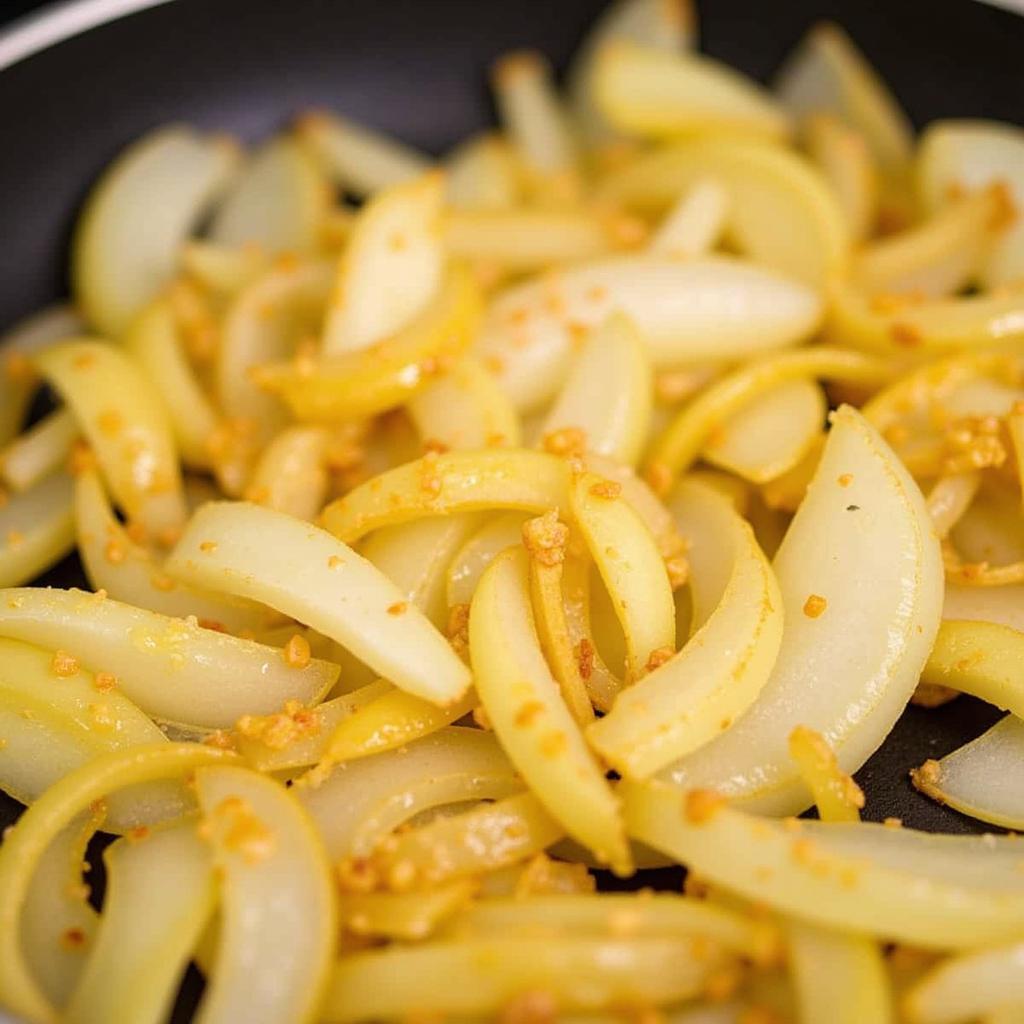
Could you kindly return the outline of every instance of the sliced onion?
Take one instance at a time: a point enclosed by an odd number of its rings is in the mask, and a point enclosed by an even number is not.
[[[325,430],[317,427],[295,426],[281,431],[264,450],[255,465],[246,493],[247,498],[256,503],[303,520],[313,520],[322,508],[327,496],[329,484],[326,456],[330,436]]]
[[[708,253],[715,247],[726,225],[729,212],[730,195],[727,189],[714,176],[696,180],[664,217],[647,247],[649,252],[679,259],[693,258]]]
[[[445,163],[446,179],[446,199],[449,205],[457,209],[474,210],[497,210],[514,206],[521,197],[521,169],[512,148],[504,138],[494,132],[474,136],[457,146],[448,156]]]
[[[72,504],[72,479],[62,470],[44,479],[25,492],[11,496],[0,508],[0,583],[4,586],[19,585],[32,579],[61,559],[73,548],[75,531]]]
[[[339,915],[342,926],[355,936],[373,936],[406,941],[421,940],[431,935],[472,898],[476,888],[474,880],[462,879],[426,891],[400,892],[346,893],[340,897]]]
[[[851,127],[834,114],[819,112],[807,117],[804,124],[805,141],[809,155],[832,188],[845,217],[853,241],[861,241],[873,232],[878,215],[880,184],[874,157],[869,148],[864,134]]]
[[[447,572],[446,599],[449,608],[470,604],[480,578],[485,570],[500,552],[521,542],[523,525],[527,517],[525,513],[512,512],[496,516],[469,538],[451,560]]]
[[[78,425],[73,413],[65,409],[60,409],[44,417],[17,437],[0,452],[0,479],[15,491],[25,491],[37,484],[67,463],[74,444],[80,435]]]

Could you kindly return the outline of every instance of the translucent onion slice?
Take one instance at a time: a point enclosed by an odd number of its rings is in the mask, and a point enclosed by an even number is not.
[[[29,888],[40,860],[53,839],[81,813],[113,792],[132,785],[177,779],[200,766],[234,761],[237,757],[232,752],[194,744],[164,744],[112,752],[95,758],[53,785],[29,807],[6,837],[0,851],[0,1001],[11,1012],[31,1020],[56,1022],[57,1014],[32,978],[19,942],[19,924]]]
[[[286,422],[285,412],[278,397],[266,393],[253,379],[254,368],[289,357],[304,337],[318,335],[331,283],[332,269],[328,263],[297,263],[290,260],[279,263],[240,292],[226,312],[215,370],[216,395],[224,414],[245,424],[256,440],[267,440]]]
[[[544,435],[567,427],[583,430],[588,450],[623,463],[636,464],[647,440],[653,404],[653,381],[649,355],[642,339],[633,322],[624,315],[614,314],[593,330],[575,359],[565,384],[545,419],[542,431]]]
[[[701,131],[732,131],[775,140],[788,138],[792,128],[790,117],[767,91],[729,66],[694,53],[675,53],[622,40],[606,43],[596,55],[590,83],[596,107],[618,131],[658,139]]]
[[[465,800],[496,799],[521,791],[524,786],[494,735],[475,728],[449,727],[377,756],[340,764],[319,785],[301,784],[294,791],[316,823],[332,861],[348,858],[359,860],[371,856],[386,837],[418,814],[433,807]]]
[[[91,889],[83,880],[83,868],[88,844],[102,823],[104,815],[102,807],[81,815],[64,828],[49,845],[40,859],[28,892],[21,921],[21,943],[33,974],[49,1001],[59,1008],[64,1008],[84,966],[96,930],[98,915],[87,900]]]
[[[682,409],[654,445],[649,458],[648,477],[666,489],[674,474],[685,471],[698,456],[718,430],[726,426],[731,418],[753,402],[788,382],[816,377],[859,383],[878,384],[890,379],[892,371],[883,361],[840,349],[821,346],[767,356],[739,368],[708,387]]]
[[[185,274],[208,292],[226,298],[231,298],[271,268],[271,256],[260,247],[253,245],[239,247],[218,245],[212,242],[194,239],[185,244],[181,253],[181,267]]]
[[[313,520],[324,505],[328,493],[329,483],[326,455],[330,438],[326,430],[316,427],[297,426],[282,430],[264,450],[255,465],[245,496],[253,502],[304,520]]]
[[[460,605],[469,606],[481,575],[500,552],[521,542],[523,525],[527,517],[524,513],[510,512],[493,518],[470,537],[453,557],[448,567],[446,588],[447,604],[450,609]]]
[[[697,32],[695,11],[689,0],[619,0],[607,7],[591,25],[584,39],[577,49],[568,74],[569,100],[576,127],[590,147],[614,139],[614,131],[597,108],[592,91],[592,78],[595,59],[608,43],[618,40],[626,40],[672,53],[694,45]]]
[[[336,890],[324,848],[307,813],[281,783],[236,766],[213,766],[197,769],[195,783],[203,817],[200,834],[210,843],[215,867],[221,872],[221,912],[215,967],[197,1013],[197,1021],[207,1024],[238,1021],[265,1022],[293,1021],[300,1024],[316,1020],[334,951],[337,932]]]
[[[453,265],[446,272],[439,289],[422,314],[395,335],[367,349],[318,360],[300,357],[290,363],[273,363],[259,368],[253,376],[261,388],[281,397],[299,420],[332,421],[360,419],[401,405],[429,383],[446,363],[464,354],[474,335],[480,318],[480,297],[478,287],[469,273]]]
[[[47,415],[19,435],[0,452],[0,479],[14,491],[26,491],[66,464],[74,444],[80,434],[74,414],[64,408]]]
[[[956,294],[973,281],[994,243],[1000,239],[1013,215],[1012,203],[1005,185],[994,185],[951,204],[920,225],[870,243],[856,256],[852,272],[858,285],[871,295],[891,295],[910,294],[936,298]]]
[[[457,553],[481,526],[479,515],[469,513],[445,517],[440,516],[384,528],[375,532],[362,547],[362,555],[397,585],[406,600],[420,609],[434,625],[443,630],[448,624],[447,570]]]
[[[0,508],[0,586],[20,585],[32,579],[61,559],[73,548],[75,531],[72,507],[72,478],[60,470],[24,492],[11,496]]]
[[[620,485],[592,473],[575,474],[569,488],[569,508],[609,594],[614,612],[625,637],[627,679],[636,681],[646,672],[650,657],[675,652],[675,611],[671,584],[654,536],[622,495]]]
[[[653,1005],[676,1002],[699,994],[709,974],[723,962],[715,950],[704,958],[694,955],[698,940],[686,938],[573,938],[555,943],[518,938],[434,942],[419,946],[398,946],[353,954],[337,963],[323,1009],[323,1019],[330,1024],[351,1024],[383,1018],[401,1018],[414,1010],[449,1014],[493,1016],[513,998],[525,992],[545,992],[561,1010],[594,1009],[634,1004]]]
[[[128,356],[104,343],[75,339],[48,349],[35,356],[35,363],[51,385],[61,394],[93,449],[105,477],[120,505],[130,518],[138,521],[159,540],[164,532],[178,529],[186,518],[181,477],[174,438],[158,392]]]
[[[727,223],[730,197],[726,188],[713,176],[695,181],[664,217],[647,246],[649,252],[681,259],[692,258],[706,254],[715,247]]]
[[[759,142],[733,139],[704,138],[678,142],[641,157],[617,171],[612,171],[598,187],[601,198],[638,212],[656,213],[665,210],[685,191],[709,176],[727,190],[729,207],[727,233],[737,246],[754,260],[821,289],[846,267],[849,244],[847,225],[838,202],[817,170],[795,153]]]
[[[665,770],[664,777],[685,788],[710,787],[743,799],[759,811],[788,814],[804,809],[810,801],[788,753],[789,732],[801,723],[821,733],[836,752],[841,767],[849,773],[859,768],[886,736],[914,690],[939,626],[943,585],[938,545],[920,491],[889,447],[859,413],[845,405],[833,415],[833,425],[815,476],[773,563],[785,611],[785,629],[775,668],[757,700],[730,730],[700,750]]]
[[[24,418],[37,383],[28,360],[29,355],[48,345],[82,333],[83,325],[80,318],[69,306],[55,305],[18,322],[0,338],[0,350],[3,354],[0,364],[0,444],[5,444],[12,440],[22,428]]]
[[[741,409],[727,422],[713,432],[702,453],[704,459],[753,483],[764,483],[780,476],[797,465],[814,445],[820,434],[827,410],[827,400],[822,388],[813,380],[802,379],[784,382],[754,399]]]
[[[491,303],[481,331],[478,350],[521,412],[533,411],[555,396],[569,371],[575,338],[585,329],[597,327],[614,311],[631,317],[644,339],[655,368],[716,358],[737,358],[805,340],[818,326],[822,310],[818,295],[798,281],[736,259],[708,257],[685,262],[661,257],[623,255],[567,269],[505,289]]]
[[[416,178],[429,170],[431,160],[410,147],[349,119],[323,112],[311,112],[302,117],[296,126],[300,139],[309,145],[331,178],[348,191],[363,197]]]
[[[265,144],[250,157],[218,208],[209,230],[209,237],[215,244],[238,246],[256,243],[269,252],[312,249],[317,243],[327,212],[329,193],[317,162],[299,142],[287,136],[279,136]]]
[[[217,425],[217,412],[191,366],[179,337],[176,317],[171,302],[166,299],[159,299],[149,305],[133,320],[124,338],[124,345],[147,377],[150,385],[158,390],[183,461],[192,468],[201,470],[211,468],[210,443]]]
[[[991,622],[998,623],[1015,630],[1024,632],[1024,584],[1011,584],[990,588],[984,587],[964,586],[946,582],[943,620],[961,620]]]
[[[804,123],[805,144],[809,155],[833,190],[854,241],[861,241],[872,234],[878,217],[879,195],[879,177],[873,156],[862,133],[851,127],[837,116],[823,112],[810,115]]]
[[[436,442],[450,449],[478,449],[490,446],[518,447],[521,443],[521,425],[516,410],[494,377],[478,359],[467,354],[442,375],[411,396],[407,404],[407,410],[424,442]]]
[[[382,191],[360,211],[339,268],[322,341],[323,355],[330,356],[362,350],[406,328],[427,306],[441,285],[445,254],[441,233],[440,216],[444,190],[443,176],[436,172]]]
[[[105,851],[106,887],[102,916],[88,959],[63,1017],[76,1024],[124,1019],[143,1024],[158,1024],[167,1017],[195,945],[214,908],[216,896],[212,861],[204,843],[197,837],[195,823],[191,820],[139,838],[123,838]]]
[[[915,167],[917,191],[925,209],[934,212],[965,191],[971,191],[998,182],[1009,188],[1015,205],[1019,208],[1024,200],[1024,135],[1017,126],[993,121],[963,119],[932,122],[921,136]],[[997,241],[983,271],[983,284],[990,289],[1018,283],[1024,271],[1024,231],[1018,223]]]
[[[0,634],[55,650],[61,647],[94,671],[115,675],[118,688],[154,718],[214,728],[230,728],[243,713],[261,714],[276,711],[289,698],[312,704],[328,692],[337,675],[337,666],[315,659],[302,666],[291,665],[280,650],[201,627],[195,623],[136,608],[98,594],[74,590],[23,588],[0,592]]]
[[[964,1024],[969,1021],[990,1019],[987,1015],[1003,1008],[1024,1005],[1024,942],[961,955],[947,959],[927,973],[907,994],[901,1004],[905,1018],[911,1024]],[[1019,1019],[1011,1013],[1006,1020]]]
[[[487,133],[471,137],[454,148],[445,161],[446,183],[446,200],[450,206],[460,210],[492,211],[514,206],[522,197],[521,168],[511,146],[503,137],[495,133]]]
[[[552,455],[519,449],[454,452],[427,456],[383,473],[327,506],[322,515],[325,528],[349,544],[378,528],[430,516],[491,509],[510,509],[539,514],[553,507],[567,507],[568,470],[565,461]]]
[[[625,785],[625,816],[630,836],[672,856],[700,876],[735,893],[809,922],[933,949],[971,948],[1020,937],[1024,902],[1024,878],[1019,871],[1020,853],[1013,839],[991,836],[938,835],[874,824],[781,821],[742,813],[707,791],[684,793],[663,783],[650,781]]]
[[[930,797],[976,819],[1014,830],[1024,829],[1024,723],[1014,715],[1008,715],[982,735],[937,761],[929,761],[911,773],[916,787]]]
[[[407,941],[421,940],[431,935],[472,898],[476,888],[475,880],[463,879],[425,891],[414,891],[410,893],[381,892],[367,893],[345,893],[340,897],[339,914],[341,925],[354,936],[368,935]]]
[[[547,809],[571,835],[592,850],[601,862],[609,863],[618,874],[630,872],[630,856],[621,831],[616,800],[564,702],[542,654],[530,606],[526,552],[513,549],[498,556],[481,578],[471,605],[469,635],[476,690],[495,731],[511,759]]]
[[[1024,633],[998,623],[974,621],[947,621],[942,622],[930,655],[922,671],[921,681],[933,685],[941,685],[976,696],[1024,718],[1024,674],[1021,660],[1024,655]]]
[[[116,338],[128,325],[132,317],[172,279],[177,263],[180,247],[214,198],[226,187],[238,164],[239,148],[227,139],[203,136],[184,126],[170,126],[153,131],[134,143],[109,167],[91,193],[76,229],[72,251],[72,277],[74,294],[88,321],[107,337]]]
[[[833,113],[862,134],[879,168],[883,182],[883,207],[891,218],[904,218],[914,209],[909,193],[910,170],[914,143],[911,123],[885,84],[838,25],[822,22],[812,29],[782,67],[776,79],[776,89],[780,98],[795,115],[802,116],[822,111]]]
[[[199,622],[208,625],[216,623],[230,632],[258,629],[265,621],[269,611],[258,605],[190,586],[170,576],[152,550],[134,542],[113,511],[97,473],[90,468],[79,473],[74,482],[74,525],[79,553],[89,580],[95,590],[102,590],[115,600],[177,618],[196,616]]]
[[[497,61],[491,69],[491,84],[501,124],[525,173],[525,184],[535,201],[545,205],[555,205],[576,199],[580,189],[579,172],[575,140],[565,111],[552,79],[552,71],[546,57],[535,51],[523,50],[506,55]]]
[[[735,512],[727,500],[700,483],[685,480],[677,487],[672,504],[681,531],[690,544],[695,632],[678,653],[618,695],[610,713],[587,730],[587,738],[607,762],[627,777],[644,778],[676,759],[694,751],[724,731],[754,702],[770,675],[783,637],[783,603],[774,574],[745,520]]]
[[[800,1020],[808,1022],[831,1020],[835,1024],[860,1024],[867,1021],[888,1024],[894,1019],[889,977],[877,943],[868,938],[837,931],[794,919],[786,927],[791,972],[794,979]]]
[[[195,513],[168,563],[169,570],[186,581],[262,602],[306,624],[350,650],[360,660],[407,692],[440,705],[455,703],[470,686],[470,674],[443,637],[418,609],[408,604],[399,588],[363,557],[325,531],[284,514],[247,503],[220,502],[206,504]]]

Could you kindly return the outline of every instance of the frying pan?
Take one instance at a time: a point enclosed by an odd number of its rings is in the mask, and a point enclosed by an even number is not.
[[[523,46],[542,49],[560,70],[606,0],[286,0],[79,0],[44,9],[0,34],[0,328],[66,294],[66,257],[71,225],[91,182],[125,144],[156,125],[179,119],[256,140],[311,105],[335,108],[435,153],[494,119],[484,83],[486,67],[501,52]],[[704,0],[699,9],[701,44],[706,51],[765,81],[809,25],[824,17],[842,23],[895,91],[918,126],[938,117],[989,117],[1013,122],[1024,118],[1024,17],[970,0],[793,0],[769,5],[760,0]],[[983,831],[982,826],[915,793],[906,772],[929,757],[939,757],[982,732],[999,716],[994,710],[966,697],[937,710],[908,709],[884,745],[857,776],[867,794],[866,818],[897,816],[913,827],[952,832]],[[40,581],[64,586],[85,584],[79,563],[72,557]],[[0,827],[15,819],[19,805],[0,798]],[[190,985],[178,1010],[184,1020],[198,987]],[[5,0],[0,17],[36,6]]]

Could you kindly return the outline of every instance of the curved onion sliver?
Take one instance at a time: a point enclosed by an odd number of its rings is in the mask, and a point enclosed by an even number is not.
[[[184,273],[208,293],[230,299],[270,269],[271,256],[256,246],[229,247],[202,240],[192,240],[183,247],[181,255],[181,266]]]
[[[363,557],[324,530],[278,512],[247,503],[208,503],[196,511],[168,562],[169,570],[187,581],[264,603],[316,629],[351,651],[360,660],[407,692],[440,705],[455,703],[470,686],[470,674],[443,637],[417,608],[408,604],[399,588]]]
[[[429,936],[471,900],[477,888],[476,880],[462,879],[424,891],[401,892],[343,893],[339,900],[340,924],[353,935],[362,936],[369,935],[407,941],[421,940]]]
[[[159,541],[182,525],[186,514],[181,476],[173,434],[157,390],[125,353],[99,341],[75,340],[62,343],[38,354],[33,361],[51,385],[61,394],[89,442],[112,491],[128,517],[139,522]]]
[[[80,435],[78,425],[73,413],[66,409],[60,409],[47,415],[19,435],[0,452],[0,479],[14,491],[26,491],[67,463],[74,444]]]
[[[468,539],[451,560],[447,570],[446,598],[449,610],[460,605],[468,606],[481,576],[496,556],[508,547],[518,545],[522,539],[522,529],[527,517],[526,513],[511,512],[495,516]]]
[[[553,507],[567,507],[568,468],[565,461],[552,455],[519,449],[507,450],[496,449],[473,452],[453,452],[427,456],[383,473],[327,506],[323,514],[324,527],[347,543],[352,543],[376,529],[429,516],[479,510],[510,509],[539,514]]]
[[[930,761],[910,774],[917,788],[934,799],[976,819],[1014,830],[1024,829],[1024,722],[1011,713],[980,736],[937,761]]]
[[[773,563],[785,610],[785,628],[776,666],[757,700],[731,729],[708,745],[665,770],[662,776],[685,788],[711,787],[741,798],[760,811],[786,813],[802,810],[810,801],[788,753],[788,734],[801,723],[825,735],[845,772],[857,770],[887,734],[913,692],[939,625],[943,580],[938,545],[920,491],[887,445],[861,415],[846,405],[833,415],[833,425],[815,476]]]
[[[330,437],[324,429],[316,427],[295,426],[281,431],[264,450],[256,463],[245,493],[248,500],[302,520],[313,520],[322,508],[327,496],[329,484],[326,456]]]
[[[1024,633],[1024,584],[1012,584],[996,587],[963,586],[947,582],[943,615],[944,620],[980,621],[997,623]]]
[[[317,163],[300,143],[286,135],[269,141],[252,155],[221,202],[210,226],[209,237],[213,243],[228,246],[259,245],[269,252],[312,249],[317,243],[328,209],[329,191]]]
[[[88,900],[90,888],[83,880],[83,869],[88,843],[102,824],[104,815],[102,807],[85,812],[63,829],[48,846],[39,862],[28,892],[21,923],[21,936],[26,958],[36,979],[50,1002],[63,1009],[80,975],[97,926],[98,917]]]
[[[234,143],[222,138],[203,137],[187,127],[171,126],[152,131],[126,150],[107,170],[90,195],[75,232],[72,255],[73,291],[87,318],[103,334],[115,339],[128,325],[132,317],[174,276],[180,247],[210,202],[223,190],[237,167],[240,152]]]
[[[616,129],[634,135],[662,139],[697,132],[729,131],[771,139],[785,139],[793,131],[790,116],[761,85],[721,63],[694,53],[675,53],[622,40],[606,43],[596,55],[590,85],[596,107]]]
[[[337,963],[323,1008],[323,1020],[329,1024],[353,1024],[385,1017],[401,1018],[416,1010],[491,1018],[517,994],[542,991],[567,1010],[601,1009],[640,1004],[648,1006],[677,1002],[699,994],[709,974],[722,964],[721,954],[713,948],[705,958],[695,955],[703,943],[692,938],[573,938],[542,944],[531,938],[492,938],[485,940],[439,941],[417,946],[397,946],[352,954]]]
[[[58,1016],[31,976],[20,946],[19,924],[29,887],[40,859],[54,838],[79,814],[114,791],[137,784],[177,779],[198,767],[235,761],[236,754],[204,745],[163,743],[157,745],[116,751],[97,757],[53,785],[30,806],[7,836],[0,850],[0,1002],[11,1012],[31,1020],[55,1022]]]
[[[276,711],[288,698],[311,704],[319,700],[335,681],[338,666],[316,659],[303,666],[290,665],[280,650],[201,627],[197,624],[126,605],[107,597],[76,590],[25,588],[0,591],[0,634],[55,650],[61,647],[94,671],[115,675],[118,689],[153,717],[212,728],[230,728],[243,713],[261,714]]]
[[[191,467],[202,470],[211,467],[210,443],[217,425],[217,413],[199,381],[183,349],[173,308],[169,300],[159,299],[148,306],[133,320],[124,338],[124,346],[137,362],[162,400],[183,460]]]
[[[764,483],[777,478],[797,465],[818,440],[827,410],[827,399],[820,386],[814,380],[800,379],[782,383],[758,396],[736,412],[734,416],[712,433],[702,452],[704,459],[753,483]]]
[[[748,524],[734,511],[728,501],[702,484],[683,480],[677,488],[672,503],[680,530],[690,543],[695,632],[678,653],[618,695],[610,712],[587,730],[587,738],[609,764],[629,778],[644,778],[676,759],[694,751],[729,727],[756,699],[772,671],[783,635],[783,602],[775,577]]]
[[[648,475],[657,483],[668,484],[673,474],[683,472],[695,460],[714,432],[755,399],[789,381],[818,377],[871,384],[881,383],[891,378],[891,368],[883,361],[840,349],[821,346],[767,356],[740,368],[711,385],[683,408],[655,444],[649,457]]]
[[[178,618],[194,615],[200,623],[210,625],[215,623],[232,633],[258,629],[265,621],[269,611],[256,604],[194,588],[168,575],[151,550],[134,542],[111,508],[98,474],[91,468],[79,473],[74,482],[74,519],[79,553],[89,580],[95,590],[102,590],[117,601]]]
[[[714,249],[728,221],[730,196],[726,188],[713,176],[696,180],[664,217],[647,246],[648,252],[678,259],[687,259],[703,255]]]
[[[24,418],[37,385],[37,381],[27,360],[30,354],[52,343],[81,334],[84,328],[81,319],[70,306],[55,305],[18,322],[0,338],[0,437],[0,444],[6,444],[14,438],[22,427]]]
[[[640,255],[613,257],[551,273],[505,289],[492,301],[481,331],[477,350],[522,413],[534,410],[556,394],[568,372],[575,339],[583,330],[598,326],[613,312],[623,312],[633,320],[647,345],[654,367],[725,358],[735,358],[802,341],[817,328],[822,314],[821,299],[802,282],[735,258],[706,257],[689,261]]]
[[[574,474],[569,489],[569,509],[609,594],[614,612],[624,633],[626,649],[626,677],[636,681],[643,675],[653,654],[675,653],[675,610],[671,586],[663,558],[653,535],[622,494],[620,485],[592,473]]]
[[[646,442],[652,413],[653,381],[650,360],[645,346],[634,324],[622,314],[615,314],[594,329],[575,359],[564,386],[544,420],[542,436],[567,427],[583,430],[589,451],[629,464],[636,464]]]
[[[382,189],[395,186],[420,176],[430,170],[430,159],[410,147],[346,118],[322,112],[312,112],[302,116],[297,125],[298,137],[310,147],[328,174],[348,191],[364,198]]]
[[[343,254],[328,313],[322,343],[322,353],[328,357],[365,349],[407,328],[424,311],[440,287],[444,268],[445,248],[442,241],[440,219],[445,184],[441,173],[433,172],[408,183],[392,187],[375,196],[359,214],[350,239]]]
[[[477,358],[467,354],[439,377],[411,396],[407,405],[407,411],[424,441],[438,443],[450,449],[478,449],[490,446],[518,447],[521,443],[521,426],[516,410],[493,376]]]
[[[522,171],[510,144],[497,133],[485,133],[472,137],[455,147],[445,160],[446,198],[448,205],[458,210],[495,211],[515,206],[522,197]]]
[[[526,552],[512,549],[498,556],[480,580],[471,605],[469,639],[477,693],[500,740],[512,760],[549,812],[576,838],[620,874],[630,872],[630,855],[623,838],[614,796],[564,702],[541,652],[530,605]]]
[[[63,1017],[74,1024],[99,1024],[119,1018],[145,1024],[156,1024],[165,1019],[197,941],[214,909],[216,893],[211,857],[197,835],[193,820],[138,838],[122,838],[105,851],[106,887],[103,909],[89,955]]]
[[[803,128],[808,154],[831,186],[846,220],[852,240],[859,242],[872,233],[878,216],[879,196],[879,178],[873,156],[862,133],[846,124],[834,114],[819,112],[807,117]]]
[[[318,826],[332,862],[345,858],[360,860],[371,856],[388,835],[421,812],[440,805],[462,801],[500,798],[521,791],[524,786],[492,733],[470,728],[448,727],[390,751],[336,766],[326,780],[316,785],[300,785],[294,790]]]
[[[1019,869],[1020,851],[1013,839],[991,836],[938,835],[875,824],[782,821],[753,815],[725,806],[725,801],[703,791],[684,793],[663,783],[650,781],[625,784],[625,816],[629,835],[673,857],[709,881],[740,895],[812,923],[936,949],[968,948],[1007,940],[1024,935],[1024,878]]]
[[[318,360],[300,357],[291,362],[261,366],[253,374],[260,387],[281,397],[298,419],[331,422],[359,419],[399,406],[431,382],[447,361],[462,355],[474,336],[480,315],[480,298],[478,286],[466,271],[453,264],[446,272],[436,293],[422,312],[395,335],[360,351],[346,352]]]
[[[17,586],[30,580],[65,556],[73,548],[75,531],[72,504],[72,479],[62,470],[41,481],[29,490],[12,496],[0,508],[0,586]]]
[[[283,785],[265,776],[236,766],[209,766],[196,770],[195,785],[203,817],[199,834],[209,842],[221,880],[220,927],[214,967],[196,1017],[202,1024],[226,1024],[237,1021],[264,1022],[290,1021],[305,1024],[315,1020],[335,948],[337,923],[336,891],[325,850],[307,813]]]

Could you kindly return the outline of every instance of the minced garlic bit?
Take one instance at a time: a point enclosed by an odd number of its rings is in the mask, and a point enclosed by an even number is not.
[[[915,788],[933,797],[936,796],[936,788],[941,781],[942,771],[940,763],[933,759],[928,759],[921,766],[910,771],[911,780]]]
[[[283,650],[283,656],[286,663],[292,668],[301,669],[306,668],[311,662],[311,649],[308,640],[300,634],[294,634],[286,643]]]
[[[204,540],[199,545],[199,550],[204,553],[212,553],[216,551],[218,546],[216,542],[211,540]]]
[[[588,680],[592,676],[595,660],[595,648],[589,639],[585,638],[581,638],[575,649],[575,652],[579,674],[584,681]]]
[[[333,570],[341,567],[344,563],[343,559],[337,555],[330,555],[327,561],[327,565],[329,569]]]
[[[966,416],[954,420],[944,434],[944,456],[942,462],[943,473],[958,473],[1001,466],[1007,460],[1007,447],[1002,438],[1000,419],[994,416]]]
[[[234,750],[236,747],[235,740],[231,733],[221,729],[217,729],[206,736],[202,741],[203,745],[225,750]]]
[[[79,670],[79,663],[75,657],[62,650],[58,650],[54,653],[51,663],[51,669],[53,673],[59,677],[69,677],[75,675]]]
[[[308,708],[297,700],[289,700],[285,704],[281,712],[264,716],[246,715],[237,720],[236,729],[241,736],[260,743],[269,749],[280,750],[302,740],[319,734],[321,727],[320,716],[316,709]]]
[[[853,474],[849,473],[842,473],[837,479],[838,484],[842,487],[848,487],[854,480]]]
[[[562,456],[581,457],[585,454],[587,446],[587,434],[579,427],[565,427],[550,432],[544,435],[542,444],[545,451],[553,455]]]
[[[684,800],[684,818],[692,824],[703,824],[707,822],[722,808],[726,806],[727,802],[725,798],[716,791],[705,789],[696,789],[687,793]]]
[[[569,539],[569,527],[559,521],[557,511],[553,509],[541,516],[531,519],[524,523],[522,530],[523,542],[530,556],[542,565],[550,567],[559,565],[564,561],[566,545]]]
[[[387,613],[392,616],[400,616],[405,614],[408,609],[408,602],[404,601],[398,601],[387,607]]]
[[[458,654],[462,654],[468,651],[469,636],[468,632],[470,605],[463,603],[452,606],[449,610],[447,626],[447,634],[452,646]]]
[[[247,863],[252,864],[265,860],[272,855],[276,847],[276,838],[264,821],[255,813],[248,801],[240,797],[230,796],[221,801],[200,823],[198,831],[201,838],[218,844],[226,851],[239,854]]]
[[[686,584],[689,579],[690,569],[688,558],[683,554],[676,554],[665,558],[664,563],[672,591],[676,591]]]
[[[651,651],[647,660],[645,667],[646,672],[652,672],[672,659],[676,653],[673,647],[665,646]]]
[[[621,484],[610,480],[602,479],[592,484],[589,490],[589,494],[595,497],[611,500],[617,498],[621,495],[622,489]]]
[[[803,607],[803,612],[808,618],[815,619],[821,616],[825,611],[827,607],[827,600],[821,596],[816,594],[812,594],[808,596]]]

